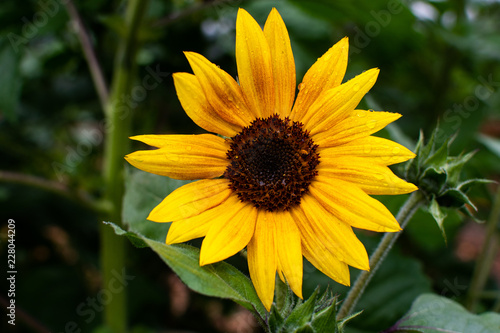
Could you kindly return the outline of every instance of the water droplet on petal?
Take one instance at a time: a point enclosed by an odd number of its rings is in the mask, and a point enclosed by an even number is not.
[[[304,83],[300,83],[298,86],[298,89],[299,91],[304,88]]]
[[[358,117],[362,118],[366,116],[366,112],[361,111],[360,110],[357,114]]]
[[[352,88],[354,92],[360,91],[358,90],[360,89],[359,84],[358,86],[357,84],[352,87]]]
[[[392,152],[394,154],[399,154],[401,150],[400,147],[395,147]]]
[[[366,125],[369,129],[373,129],[375,127],[376,123],[376,121],[375,120],[371,120],[367,122]]]

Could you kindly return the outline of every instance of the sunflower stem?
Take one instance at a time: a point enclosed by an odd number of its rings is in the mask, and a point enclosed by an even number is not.
[[[498,243],[499,237],[496,231],[500,218],[500,185],[497,190],[489,218],[486,225],[486,238],[476,265],[468,295],[467,297],[466,306],[468,310],[473,312],[475,311],[482,292],[489,276],[499,245]]]
[[[125,13],[126,35],[119,40],[117,50],[110,97],[105,110],[107,130],[106,136],[103,173],[105,188],[105,199],[111,204],[111,211],[105,218],[121,226],[122,199],[124,192],[124,182],[123,178],[124,168],[124,157],[128,150],[128,140],[131,124],[131,110],[123,107],[123,96],[129,95],[135,76],[135,60],[138,44],[137,37],[139,28],[147,7],[148,1],[129,0]],[[105,305],[104,312],[104,322],[110,332],[119,333],[127,331],[126,294],[124,285],[116,287],[116,281],[124,276],[126,243],[126,238],[116,235],[112,229],[102,223],[100,228],[101,244],[101,267],[103,278],[103,289],[113,292],[112,297]]]
[[[362,271],[351,288],[338,313],[337,320],[343,319],[351,314],[369,282],[378,269],[395,242],[401,234],[401,232],[397,232],[393,233],[386,233],[373,253],[370,258],[370,271]],[[412,194],[400,209],[396,217],[402,229],[404,229],[422,203],[424,202],[424,196],[418,191]]]

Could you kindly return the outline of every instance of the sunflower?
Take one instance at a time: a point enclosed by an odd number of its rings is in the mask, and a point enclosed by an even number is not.
[[[368,195],[402,194],[415,191],[417,187],[395,176],[388,166],[415,157],[412,152],[397,143],[371,135],[400,117],[397,113],[367,111],[355,109],[362,98],[375,83],[379,70],[371,69],[342,84],[348,60],[348,38],[342,39],[317,60],[305,75],[296,95],[296,80],[295,65],[287,29],[277,10],[272,8],[263,30],[246,10],[239,9],[236,23],[236,59],[239,82],[203,56],[193,52],[184,52],[194,73],[174,73],[173,78],[178,98],[187,115],[204,130],[218,134],[180,135],[143,135],[131,137],[158,149],[137,151],[126,156],[128,163],[144,171],[177,179],[196,180],[175,190],[153,209],[147,219],[156,222],[172,222],[166,240],[167,245],[204,237],[200,253],[200,266],[222,261],[247,247],[249,272],[257,293],[267,310],[271,309],[274,293],[276,273],[302,299],[303,257],[329,277],[344,285],[350,285],[348,264],[363,271],[370,269],[366,250],[353,231],[352,227],[381,232],[396,232],[400,230],[399,224],[385,206]]]

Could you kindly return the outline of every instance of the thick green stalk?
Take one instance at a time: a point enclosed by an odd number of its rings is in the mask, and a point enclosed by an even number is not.
[[[116,57],[110,96],[106,110],[106,136],[103,175],[105,184],[105,198],[110,204],[111,210],[107,218],[117,224],[121,225],[122,200],[124,192],[124,156],[129,150],[128,138],[130,131],[132,111],[123,101],[123,96],[129,95],[135,78],[135,59],[137,51],[137,36],[139,27],[147,6],[148,0],[129,0],[125,14],[126,36],[119,41]],[[103,290],[107,290],[107,295],[111,295],[110,300],[104,300],[104,320],[107,328],[116,333],[127,332],[126,291],[127,280],[124,276],[126,242],[124,237],[117,236],[110,227],[101,225],[101,260],[103,279]]]
[[[499,241],[497,229],[500,221],[500,186],[499,186],[496,193],[492,209],[486,227],[486,238],[484,242],[482,250],[477,262],[473,276],[467,299],[466,306],[470,311],[474,312],[482,291],[485,285],[489,275],[499,246],[498,241]]]
[[[396,232],[394,233],[386,233],[373,253],[370,258],[370,271],[362,271],[354,284],[351,288],[338,313],[337,320],[341,320],[351,314],[369,282],[402,232]],[[423,201],[423,197],[419,191],[412,194],[401,208],[396,217],[401,226],[402,229],[404,229],[415,213]]]

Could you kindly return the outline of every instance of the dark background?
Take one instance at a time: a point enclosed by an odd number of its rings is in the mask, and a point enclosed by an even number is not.
[[[439,122],[438,143],[458,133],[451,149],[454,154],[476,150],[476,155],[463,171],[464,178],[499,179],[500,137],[500,3],[493,1],[333,1],[325,0],[241,1],[151,0],[137,60],[139,71],[138,89],[122,100],[133,112],[133,134],[203,133],[183,112],[176,96],[170,72],[191,71],[182,51],[197,51],[236,77],[234,56],[235,20],[238,7],[244,7],[262,26],[272,7],[277,8],[288,27],[297,68],[297,83],[318,57],[344,36],[350,37],[350,54],[346,80],[370,68],[381,68],[379,80],[359,108],[381,110],[402,113],[403,117],[380,134],[405,144],[416,141],[420,130],[428,136]],[[97,197],[102,194],[103,114],[75,31],[61,2],[57,0],[27,1],[4,0],[0,5],[0,240],[0,265],[2,272],[7,272],[7,220],[14,219],[16,223],[16,332],[62,332],[80,329],[84,332],[103,332],[100,308],[91,305],[101,289],[100,283],[98,218],[75,193],[84,192]],[[387,328],[404,315],[416,296],[423,292],[433,291],[461,302],[465,299],[477,256],[484,238],[484,227],[452,211],[445,222],[448,238],[446,245],[437,226],[428,213],[421,210],[401,237],[394,252],[377,275],[362,302],[367,311],[353,325],[357,332],[374,332]],[[190,292],[151,250],[130,247],[127,262],[130,275],[134,277],[127,286],[130,328],[135,332],[259,332],[257,325],[250,314],[228,301],[210,298]],[[109,82],[113,67],[117,36],[124,30],[119,17],[125,6],[122,2],[89,0],[74,2],[93,40],[97,55]],[[490,213],[495,184],[474,188],[471,198],[478,207],[477,217],[485,221]],[[329,285],[334,292],[343,293],[345,289],[306,265],[304,291],[308,296],[317,284]],[[500,280],[500,260],[496,261],[486,289],[496,291]],[[143,80],[153,72],[161,72],[156,85],[145,90]],[[395,212],[405,197],[380,198]],[[359,233],[368,248],[372,248],[380,235]],[[1,278],[0,300],[7,301],[8,284]],[[245,272],[246,264],[240,257],[228,260]],[[495,301],[486,299],[480,305],[480,311],[491,309]],[[3,313],[0,327],[12,329]],[[44,183],[55,189],[49,192]]]

